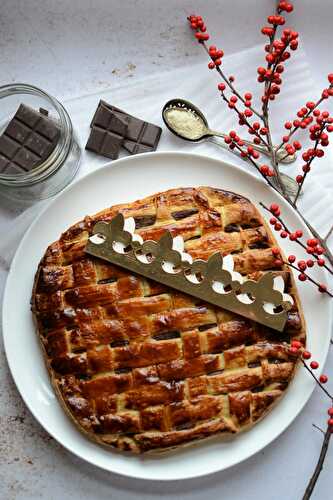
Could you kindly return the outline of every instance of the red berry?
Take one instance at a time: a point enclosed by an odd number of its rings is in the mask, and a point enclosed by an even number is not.
[[[274,203],[270,205],[270,211],[273,213],[277,212],[278,210],[279,212],[279,205]]]
[[[248,92],[244,94],[244,97],[246,101],[250,101],[252,98],[252,94],[249,92]]]
[[[320,364],[316,361],[312,361],[310,364],[310,366],[313,370],[318,369],[319,365]]]
[[[307,267],[311,268],[312,266],[313,268],[314,263],[315,262],[311,259],[309,259],[306,261]]]
[[[323,374],[319,377],[319,381],[323,384],[327,383],[328,379],[329,378],[325,375]]]
[[[316,247],[318,244],[318,240],[314,238],[309,239],[307,241],[307,245],[311,247]]]
[[[229,76],[229,81],[232,82],[236,81],[235,80],[235,77],[232,75]]]
[[[303,282],[307,280],[307,277],[304,273],[300,273],[298,277],[299,280]]]
[[[273,247],[271,250],[271,251],[273,255],[273,256],[278,257],[280,254],[280,250],[277,248]]]
[[[288,234],[286,231],[281,231],[280,236],[282,238],[287,238]]]
[[[216,54],[217,58],[221,58],[225,55],[224,54],[223,50],[219,49],[220,50],[217,50]]]
[[[290,122],[286,122],[284,125],[287,130],[288,128],[288,130],[292,128],[292,123]]]
[[[307,360],[311,358],[311,353],[309,352],[310,351],[304,350],[302,354],[302,358],[306,360]]]
[[[329,73],[327,77],[330,84],[333,84],[333,73]]]
[[[325,284],[319,284],[318,289],[319,292],[324,293],[327,291],[327,288]]]
[[[218,90],[222,91],[221,92],[225,90],[226,86],[224,83],[219,83],[218,86]]]
[[[301,238],[303,236],[303,232],[300,230],[296,230],[295,234],[297,238]]]
[[[263,27],[261,31],[263,35],[271,36],[275,33],[274,32],[273,28],[269,27]]]
[[[211,60],[208,64],[208,68],[210,69],[214,69],[215,67],[215,63],[212,61]]]
[[[320,257],[317,261],[317,264],[321,267],[325,265],[325,260],[321,258]]]
[[[233,95],[233,96],[230,97],[230,101],[234,103],[235,103],[239,100],[238,99],[237,97]]]
[[[302,343],[296,340],[294,340],[291,342],[291,346],[296,348],[299,349],[302,347]]]
[[[296,178],[296,182],[299,184],[301,184],[303,180],[303,176],[301,175],[297,175]]]
[[[289,236],[290,241],[295,241],[297,238],[295,234],[294,233],[290,233]]]
[[[222,60],[220,59],[216,59],[215,61],[215,65],[218,66],[220,66],[222,64]]]
[[[266,175],[264,176],[268,175],[269,171],[269,167],[266,165],[262,165],[260,168],[260,172],[264,175]],[[277,220],[275,219],[274,219],[275,221]]]
[[[291,263],[291,264],[295,262],[296,258],[296,256],[294,255],[289,255],[288,258],[289,263]]]
[[[329,418],[331,419],[328,419],[328,426],[332,427],[333,425],[333,418]]]
[[[301,271],[305,271],[307,266],[305,261],[303,260],[302,260],[297,263],[298,267]]]
[[[276,231],[280,231],[282,229],[282,225],[278,222],[277,222],[274,227],[274,228]]]
[[[333,407],[332,407],[328,409],[328,414],[329,416],[333,416]]]
[[[293,354],[298,354],[298,350],[299,352],[298,348],[294,347],[290,347],[289,350],[290,353]]]

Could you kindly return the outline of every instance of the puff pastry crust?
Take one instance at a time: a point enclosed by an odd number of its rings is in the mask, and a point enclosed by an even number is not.
[[[278,266],[269,249],[277,244],[259,212],[249,200],[237,194],[209,187],[172,189],[135,202],[111,207],[72,226],[54,243],[48,247],[36,274],[32,300],[32,309],[51,381],[62,405],[79,429],[96,442],[136,453],[172,448],[223,433],[237,433],[251,427],[264,416],[285,391],[294,373],[296,360],[288,351],[289,340],[297,339],[305,344],[305,324],[293,279],[288,268]],[[158,239],[167,228],[174,236],[183,235],[186,250],[195,258],[207,259],[213,252],[233,253],[237,271],[254,279],[270,269],[282,276],[295,303],[282,334],[256,323],[115,267],[85,254],[84,247],[95,223],[112,219],[118,212],[135,219],[137,231],[145,239]]]

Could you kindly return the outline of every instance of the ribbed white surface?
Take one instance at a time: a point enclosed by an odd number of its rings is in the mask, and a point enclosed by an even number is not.
[[[162,73],[139,80],[129,81],[128,85],[112,89],[101,94],[84,96],[67,102],[66,106],[70,114],[83,148],[89,133],[89,123],[100,98],[118,106],[133,114],[161,125],[164,129],[158,150],[175,150],[190,151],[228,160],[249,170],[251,166],[214,144],[210,143],[193,144],[174,137],[164,126],[161,117],[161,110],[166,101],[172,98],[181,97],[191,101],[204,112],[212,128],[226,132],[232,129],[238,130],[242,136],[247,137],[245,128],[237,126],[236,114],[227,108],[220,98],[216,87],[219,80],[217,73],[207,69],[208,59],[204,52],[196,60],[187,59],[185,68]],[[296,118],[296,111],[309,100],[315,100],[319,97],[321,90],[315,88],[304,52],[300,50],[292,54],[292,60],[287,61],[285,71],[282,75],[284,81],[281,93],[271,105],[271,117],[274,142],[279,143],[284,132],[283,122]],[[326,150],[326,157],[313,161],[313,170],[308,176],[305,187],[305,193],[300,201],[300,208],[306,217],[321,234],[326,234],[333,220],[333,211],[329,202],[333,187],[332,157],[329,146]],[[262,86],[257,83],[256,67],[265,63],[263,50],[260,46],[223,58],[223,67],[227,75],[235,75],[237,88],[240,92],[251,91],[255,97],[253,103],[258,106],[260,93]],[[1,214],[0,229],[5,236],[0,243],[0,267],[8,265],[23,234],[32,221],[48,201],[44,201],[33,206],[17,217],[17,210],[9,211],[5,215]],[[106,163],[105,159],[83,151],[82,165],[78,178]],[[302,158],[294,165],[282,167],[284,172],[294,176],[301,171]],[[301,141],[307,136],[303,132],[299,137]]]

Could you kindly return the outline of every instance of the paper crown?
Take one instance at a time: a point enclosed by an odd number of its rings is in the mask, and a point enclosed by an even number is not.
[[[192,257],[184,251],[184,240],[179,236],[173,238],[170,232],[166,231],[158,241],[147,240],[143,241],[140,235],[134,233],[135,223],[133,218],[125,220],[122,214],[118,214],[109,223],[103,222],[97,222],[93,229],[93,235],[89,238],[85,250],[88,254],[102,259],[133,272],[210,303],[248,318],[278,331],[283,331],[287,318],[287,313],[293,302],[292,297],[284,292],[284,282],[282,276],[276,276],[271,272],[264,273],[258,281],[246,279],[240,274],[234,271],[234,263],[232,255],[222,256],[219,252],[211,255],[207,261],[197,259],[193,261]]]

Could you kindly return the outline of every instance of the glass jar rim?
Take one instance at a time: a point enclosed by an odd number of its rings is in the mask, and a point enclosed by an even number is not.
[[[52,153],[40,164],[28,172],[20,173],[16,175],[0,173],[0,183],[10,186],[28,186],[42,181],[53,174],[59,169],[66,159],[71,149],[73,138],[73,128],[71,120],[64,106],[55,98],[43,90],[33,85],[22,83],[13,83],[0,86],[0,99],[19,94],[32,95],[40,98],[48,102],[56,112],[59,119],[60,137]]]

